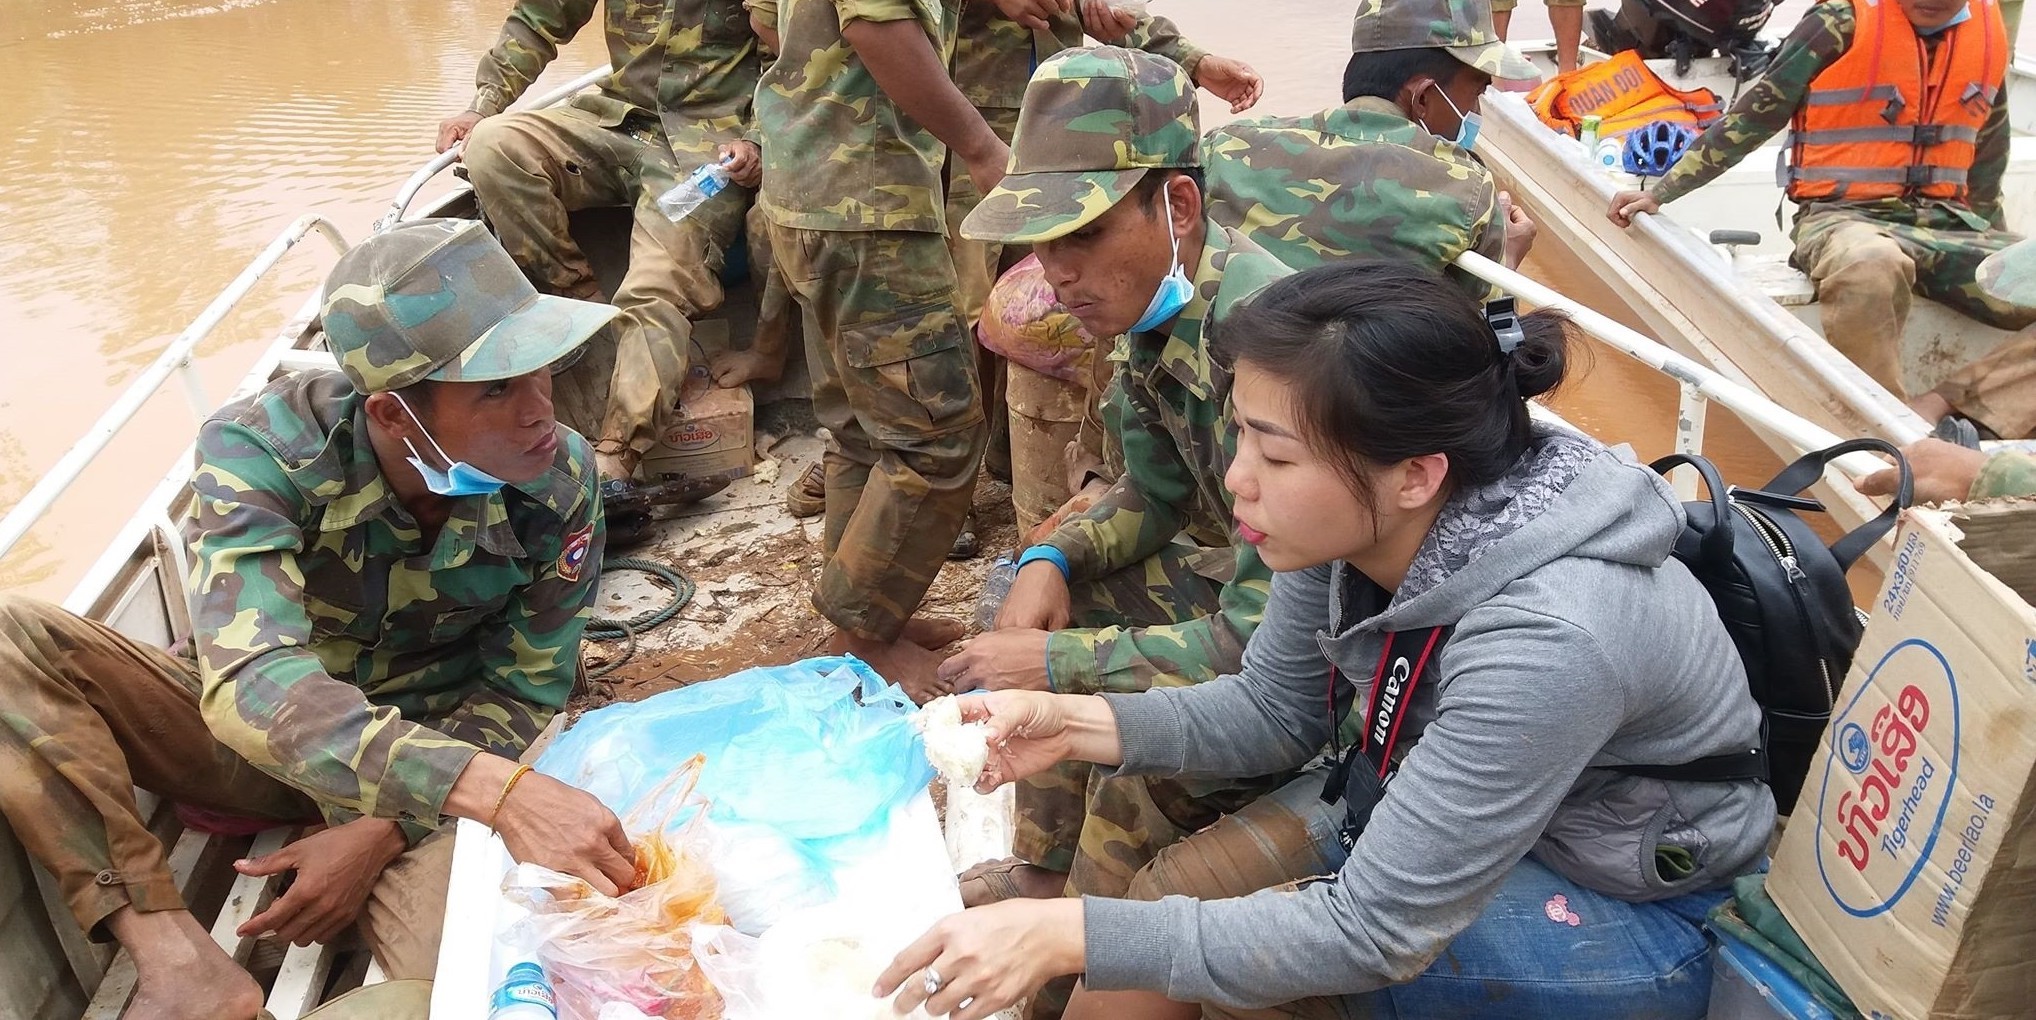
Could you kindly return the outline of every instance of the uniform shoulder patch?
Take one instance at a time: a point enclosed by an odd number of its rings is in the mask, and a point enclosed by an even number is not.
[[[558,575],[568,582],[577,582],[590,556],[593,539],[594,525],[589,523],[566,537],[557,566]]]

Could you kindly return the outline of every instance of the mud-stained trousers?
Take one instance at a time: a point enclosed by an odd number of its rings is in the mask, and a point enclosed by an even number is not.
[[[570,234],[568,214],[581,209],[616,206],[634,208],[627,271],[612,300],[622,313],[594,343],[612,343],[612,358],[590,353],[572,372],[606,376],[585,381],[595,394],[606,391],[605,407],[581,410],[562,403],[562,414],[592,420],[566,420],[589,437],[600,452],[649,451],[692,363],[692,321],[718,309],[726,297],[720,278],[726,252],[739,238],[754,192],[732,184],[676,224],[656,207],[656,198],[706,158],[695,152],[675,158],[654,118],[634,113],[619,124],[573,106],[500,114],[480,121],[466,143],[464,159],[481,208],[503,245],[540,289],[568,296],[599,299],[593,268]]]
[[[952,546],[970,506],[984,444],[982,404],[973,350],[956,309],[954,262],[939,234],[904,231],[844,232],[795,228],[773,223],[769,240],[777,271],[801,309],[815,415],[834,437],[825,456],[826,503],[822,572],[813,594],[815,608],[839,629],[865,639],[895,641],[923,598]]]
[[[1986,257],[2022,238],[2006,231],[1971,229],[1979,219],[1956,217],[1943,207],[1885,208],[1879,204],[1869,207],[1810,207],[1797,219],[1794,230],[1795,251],[1791,261],[1810,276],[1816,288],[1824,335],[1832,346],[1896,396],[1908,396],[1902,370],[1902,339],[1914,293],[1930,298],[1997,329],[2020,330],[2036,322],[2036,310],[2018,308],[1985,295],[1974,280],[1978,266]]]
[[[198,709],[200,683],[195,664],[39,601],[0,594],[0,810],[30,855],[54,876],[78,925],[96,939],[106,940],[105,919],[124,906],[142,912],[185,909],[161,846],[137,810],[132,789],[138,786],[176,803],[221,813],[284,822],[318,821],[319,809],[309,797],[261,772],[212,737]],[[435,971],[452,846],[449,829],[440,829],[385,870],[370,896],[358,928],[391,979],[430,979]]]

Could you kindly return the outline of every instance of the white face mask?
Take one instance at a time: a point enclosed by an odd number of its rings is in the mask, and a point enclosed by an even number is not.
[[[1453,142],[1460,148],[1467,152],[1473,149],[1481,127],[1481,114],[1475,111],[1466,114],[1457,107],[1440,85],[1430,81],[1436,91],[1459,117],[1459,127]],[[1423,121],[1422,127],[1433,134],[1439,135]]]
[[[453,497],[491,494],[503,488],[507,482],[463,461],[454,461],[445,452],[400,394],[391,393],[410,416],[439,457],[449,466],[443,471],[425,464],[415,447],[406,437],[404,441],[411,454],[405,459],[417,470],[431,492],[442,496]]]
[[[1172,254],[1171,269],[1158,285],[1144,313],[1130,328],[1129,332],[1141,332],[1156,329],[1177,315],[1191,299],[1193,292],[1192,284],[1180,265],[1179,254],[1179,240],[1172,221],[1170,195],[1170,186],[1161,186],[1163,201]]]

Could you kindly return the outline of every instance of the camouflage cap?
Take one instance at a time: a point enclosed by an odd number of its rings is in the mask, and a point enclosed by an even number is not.
[[[322,321],[328,345],[355,389],[365,394],[404,388],[422,380],[485,381],[516,377],[552,364],[580,346],[618,313],[613,306],[539,294],[508,254],[477,220],[429,218],[400,223],[363,241],[340,257],[325,282]]]
[[[1168,59],[1135,50],[1108,46],[1064,51],[1039,65],[1026,88],[1006,176],[962,223],[961,234],[974,240],[1019,243],[1049,241],[1082,227],[1122,200],[1150,169],[1201,167],[1202,155],[1195,88],[1184,69]]]
[[[1976,278],[1981,290],[1994,299],[2023,308],[2036,310],[2036,238],[2029,238],[2015,243],[1986,257],[1977,268]]]
[[[1352,51],[1358,53],[1420,48],[1441,48],[1465,63],[1498,79],[1517,81],[1537,81],[1542,74],[1520,54],[1501,40],[1494,27],[1490,0],[1359,0],[1352,31]]]

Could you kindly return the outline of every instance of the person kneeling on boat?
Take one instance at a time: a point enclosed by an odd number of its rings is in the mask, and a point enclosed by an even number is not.
[[[265,857],[235,863],[244,875],[291,875],[289,888],[239,929],[302,944],[332,939],[356,922],[391,979],[432,977],[452,851],[447,816],[490,823],[515,857],[573,874],[610,893],[632,879],[632,849],[616,817],[590,795],[518,766],[517,759],[565,701],[577,678],[579,641],[599,573],[603,529],[590,448],[552,418],[551,372],[615,315],[613,307],[538,295],[499,244],[475,221],[419,219],[374,235],[343,256],[326,281],[322,325],[341,370],[294,373],[217,412],[200,427],[185,538],[190,551],[195,662],[35,600],[0,594],[0,808],[32,857],[55,875],[75,919],[93,938],[120,940],[140,977],[132,1016],[248,1020],[262,1007],[262,993],[189,912],[132,793],[137,785],[208,818],[256,825],[324,821],[324,827]]]
[[[1276,282],[1230,320],[1218,350],[1234,364],[1238,451],[1227,476],[1241,530],[1275,572],[1269,604],[1237,674],[1198,685],[1096,697],[1009,690],[963,701],[965,715],[989,723],[993,751],[979,790],[1081,760],[1110,775],[1243,776],[1307,764],[1343,729],[1361,731],[1339,770],[1318,770],[1165,851],[1139,874],[1127,899],[1012,900],[951,915],[898,955],[874,991],[961,1020],[979,1020],[1055,974],[1086,972],[1068,1019],[1223,1016],[1703,1017],[1711,982],[1703,920],[1736,876],[1759,869],[1774,820],[1774,798],[1759,781],[1671,782],[1628,774],[1621,767],[1685,762],[1757,747],[1762,722],[1739,656],[1704,587],[1670,554],[1685,521],[1676,496],[1657,474],[1591,439],[1531,419],[1527,401],[1561,382],[1570,340],[1558,317],[1489,315],[1442,277],[1401,263],[1363,262],[1326,265]]]
[[[2036,310],[1992,299],[1975,284],[1975,269],[1989,255],[2020,239],[2004,229],[2001,186],[2009,155],[2010,132],[2004,87],[2010,48],[1997,0],[1898,0],[1894,3],[1830,0],[1813,6],[1780,47],[1767,73],[1693,143],[1653,192],[1625,191],[1615,195],[1608,215],[1621,226],[1713,180],[1785,127],[1789,129],[1786,195],[1797,204],[1792,262],[1815,282],[1825,339],[1889,391],[1906,397],[1901,344],[1913,291],[2000,329],[2021,329],[2036,321]]]
[[[1494,184],[1491,174],[1474,155],[1481,94],[1497,79],[1537,78],[1535,67],[1497,39],[1485,0],[1396,0],[1360,6],[1353,23],[1353,51],[1342,78],[1343,105],[1303,117],[1267,117],[1233,122],[1212,130],[1204,142],[1208,153],[1208,215],[1214,222],[1242,233],[1289,267],[1299,270],[1349,257],[1413,258],[1440,270],[1469,250],[1516,268],[1530,250],[1536,227]],[[1474,295],[1485,296],[1488,285],[1464,272],[1452,272]]]
[[[1196,95],[1186,72],[1171,61],[1135,50],[1102,47],[1064,52],[1042,63],[1027,86],[1007,178],[964,220],[963,231],[974,238],[1032,245],[1055,296],[1093,337],[1119,337],[1102,413],[1125,470],[1091,508],[1064,518],[1041,543],[1021,553],[1018,573],[993,629],[941,663],[938,675],[956,691],[1011,688],[1084,693],[1206,681],[1235,670],[1264,606],[1270,575],[1250,545],[1236,538],[1223,477],[1236,435],[1229,422],[1230,375],[1211,361],[1208,345],[1238,305],[1288,269],[1238,233],[1213,224],[1204,214]],[[973,869],[963,880],[963,901],[972,904],[1010,896],[1061,896],[1064,890],[1116,896],[1157,849],[1278,787],[1285,775],[1224,783],[1098,782],[1086,764],[1072,763],[1020,786],[1015,858]]]

